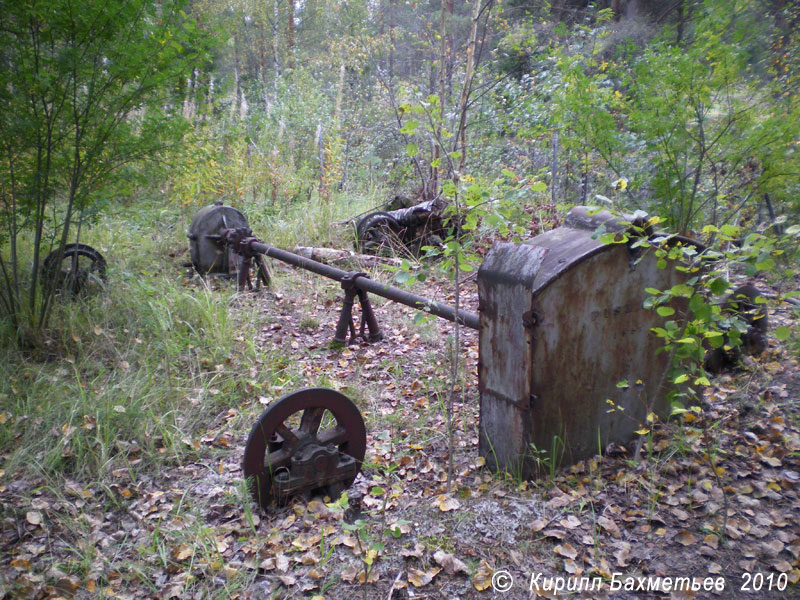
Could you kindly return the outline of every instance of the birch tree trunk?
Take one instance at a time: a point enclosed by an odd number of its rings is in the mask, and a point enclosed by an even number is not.
[[[234,37],[234,83],[235,81],[234,98],[231,107],[231,117],[237,117],[240,113],[239,109],[240,107],[239,103],[241,96],[241,76],[240,63],[239,40],[239,36],[235,32]]]
[[[295,0],[288,0],[288,34],[287,45],[288,63],[290,70],[295,68],[294,48],[295,44],[295,22],[294,18],[295,8]]]
[[[279,53],[279,0],[273,0],[273,57],[274,79],[274,97],[276,101],[278,97],[280,72]]]

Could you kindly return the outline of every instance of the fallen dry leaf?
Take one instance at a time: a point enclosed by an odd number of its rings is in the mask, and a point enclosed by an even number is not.
[[[302,533],[292,540],[292,546],[302,551],[306,551],[310,548],[318,545],[321,539],[321,535],[316,533],[310,532],[312,533]]]
[[[566,558],[564,561],[564,570],[568,573],[574,575],[578,573],[581,570],[577,563],[571,558]]]
[[[434,506],[438,507],[442,512],[446,512],[458,509],[460,505],[459,501],[455,498],[443,494],[436,497],[434,502]]]
[[[792,566],[789,562],[784,560],[774,561],[770,563],[770,566],[777,571],[783,573],[787,573],[792,570]]]
[[[689,546],[693,545],[697,543],[697,539],[692,533],[687,530],[683,530],[675,536],[676,541],[685,546]]]
[[[784,548],[784,544],[778,539],[774,539],[769,542],[765,542],[761,544],[762,548],[767,555],[772,557],[776,557]]]
[[[531,528],[533,532],[538,532],[545,528],[550,522],[546,520],[541,518],[536,518],[531,524]]]
[[[416,587],[422,587],[430,583],[435,576],[442,570],[435,567],[425,571],[414,569],[409,569],[408,574],[408,581]]]
[[[275,557],[269,557],[258,564],[258,569],[265,571],[269,571],[275,569],[276,565]]]
[[[13,567],[19,570],[26,571],[32,569],[33,563],[29,560],[22,558],[16,558],[11,560],[9,564]]]
[[[620,548],[613,554],[619,567],[627,567],[630,556],[630,544],[624,543],[620,545]]]
[[[413,548],[402,548],[400,551],[401,556],[410,558],[411,557],[419,558],[423,555],[424,551],[424,545],[420,543],[416,543]]]
[[[277,569],[283,572],[287,571],[289,567],[289,560],[287,556],[281,553],[275,556],[275,565]]]
[[[614,520],[604,515],[602,515],[597,519],[597,523],[605,530],[615,538],[621,537],[621,532],[618,526]]]
[[[193,548],[187,544],[182,544],[173,550],[173,558],[178,561],[183,561],[188,559],[193,556],[194,552]]]
[[[573,499],[567,494],[563,494],[553,498],[547,502],[548,508],[555,510],[565,507],[572,503]]]
[[[563,557],[573,559],[577,557],[577,551],[572,545],[567,543],[557,545],[554,549],[554,552],[559,555]]]
[[[480,592],[486,590],[491,586],[494,569],[487,563],[485,559],[482,559],[479,564],[476,572],[471,581],[476,590]]]
[[[560,525],[568,529],[574,529],[581,526],[581,521],[574,515],[570,514],[566,519],[559,521]]]
[[[353,583],[356,579],[360,570],[357,566],[351,565],[343,570],[340,574],[340,578],[344,581],[348,583]]]
[[[552,538],[562,540],[566,537],[566,533],[562,530],[554,529],[548,529],[544,531],[541,534],[548,538]]]
[[[373,584],[379,580],[379,574],[374,568],[370,570],[368,582]],[[363,585],[366,581],[366,572],[362,569],[358,576],[358,582]]]
[[[323,518],[330,516],[331,510],[322,502],[318,500],[313,500],[308,503],[306,507],[307,511],[313,514],[316,514]]]
[[[468,573],[468,569],[465,563],[464,563],[453,555],[440,550],[436,551],[433,556],[436,563],[443,567],[445,571],[448,575],[453,575],[458,572]]]

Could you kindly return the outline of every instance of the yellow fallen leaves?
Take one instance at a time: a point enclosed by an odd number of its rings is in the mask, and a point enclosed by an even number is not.
[[[363,584],[367,581],[365,572],[363,568],[354,565],[346,568],[340,575],[342,581],[349,583],[354,583],[357,579],[360,584]],[[379,580],[378,573],[373,569],[371,569],[369,575],[368,583],[374,583]]]
[[[301,551],[306,551],[313,546],[316,546],[321,541],[321,535],[317,533],[300,533],[292,542],[292,546]]]
[[[30,560],[22,558],[15,558],[10,561],[10,566],[20,570],[25,571],[29,570],[33,568],[33,564]]]
[[[311,501],[307,504],[306,508],[309,513],[315,514],[322,518],[327,517],[331,515],[331,509],[327,505],[320,501],[315,499]]]
[[[474,576],[471,581],[477,591],[485,591],[491,586],[494,569],[489,565],[485,559],[482,559]]]
[[[184,543],[175,548],[172,553],[173,557],[176,561],[182,561],[186,560],[190,558],[194,555],[194,549],[189,545]]]
[[[436,497],[433,504],[434,506],[439,508],[442,512],[446,512],[454,510],[460,508],[460,504],[458,500],[445,494],[443,494]]]
[[[679,534],[675,536],[675,540],[681,544],[685,546],[692,546],[697,543],[697,539],[692,533],[687,530],[682,530]]]

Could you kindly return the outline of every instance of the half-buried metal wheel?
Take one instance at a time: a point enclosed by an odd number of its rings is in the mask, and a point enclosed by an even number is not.
[[[107,264],[102,254],[89,245],[77,243],[66,244],[62,253],[57,250],[50,253],[44,260],[42,264],[42,274],[58,292],[66,292],[77,295],[97,287],[102,287],[106,280],[106,272]]]
[[[378,255],[382,252],[398,252],[404,245],[402,241],[405,229],[393,216],[386,212],[380,212],[370,213],[358,222],[356,230],[357,244],[357,250],[363,253]]]
[[[265,509],[274,504],[286,504],[293,496],[314,493],[335,497],[352,484],[360,469],[366,451],[366,431],[363,419],[357,407],[343,394],[327,388],[307,388],[284,396],[265,410],[253,427],[246,444],[243,462],[243,471],[255,500]]]

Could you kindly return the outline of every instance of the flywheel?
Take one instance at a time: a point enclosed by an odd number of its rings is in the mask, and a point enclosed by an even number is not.
[[[305,494],[321,494],[335,497],[352,484],[361,468],[366,448],[366,430],[361,413],[352,401],[337,391],[325,388],[307,388],[286,395],[268,407],[254,424],[246,444],[243,461],[243,472],[254,498],[265,510],[275,504],[284,505],[293,497]]]

